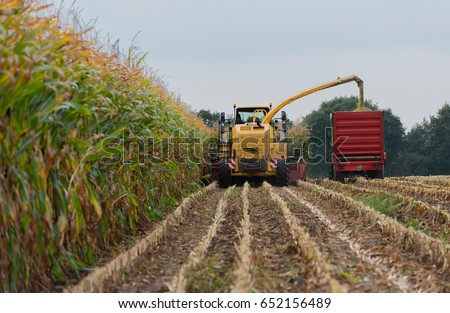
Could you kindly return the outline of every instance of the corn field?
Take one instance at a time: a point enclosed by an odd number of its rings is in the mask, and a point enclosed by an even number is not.
[[[142,150],[135,154],[131,143],[127,150],[127,143],[137,139],[151,138],[158,140],[174,136],[177,132],[186,134],[195,132],[204,137],[206,133],[202,123],[159,83],[145,76],[142,60],[129,58],[124,62],[120,55],[101,52],[94,43],[87,41],[84,34],[62,25],[56,16],[50,14],[48,6],[41,6],[38,1],[18,1],[0,0],[0,7],[0,178],[0,211],[2,217],[0,227],[0,278],[2,291],[50,291],[71,280],[77,280],[91,271],[92,266],[107,259],[116,247],[128,237],[135,236],[147,225],[162,218],[165,209],[176,206],[182,197],[198,188],[200,170],[194,162],[180,164],[174,161],[161,161],[154,159],[162,150],[148,156]],[[145,163],[132,161],[146,156]]]
[[[0,0],[0,252],[1,292],[382,292],[450,292],[450,176],[397,177],[381,180],[359,179],[349,185],[326,180],[300,181],[293,186],[278,188],[266,182],[261,185],[249,182],[222,190],[214,183],[201,188],[202,171],[196,159],[181,156],[203,156],[205,151],[196,151],[196,139],[206,139],[210,132],[177,97],[167,91],[160,79],[149,74],[143,55],[106,53],[89,37],[89,30],[75,30],[61,22],[61,17],[53,14],[50,7],[33,0]]]

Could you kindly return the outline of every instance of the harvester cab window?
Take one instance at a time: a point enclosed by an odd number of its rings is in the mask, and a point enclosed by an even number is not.
[[[256,116],[256,122],[261,122],[269,110],[269,108],[263,108],[259,107],[261,108],[241,108],[237,110],[236,119],[236,124],[253,123],[254,111],[258,110],[260,111],[255,114]]]

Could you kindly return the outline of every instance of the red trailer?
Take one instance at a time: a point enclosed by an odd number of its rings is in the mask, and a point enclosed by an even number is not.
[[[382,179],[384,178],[384,166],[386,163],[386,154],[384,150],[384,132],[383,111],[355,111],[351,112],[335,112],[331,114],[331,129],[332,133],[330,137],[332,141],[330,150],[332,163],[330,167],[329,176],[330,179],[343,182],[346,177],[353,177],[357,175]]]

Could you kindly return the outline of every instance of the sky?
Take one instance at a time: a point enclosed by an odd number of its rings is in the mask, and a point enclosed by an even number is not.
[[[332,0],[225,0],[77,0],[74,5],[82,9],[81,15],[85,21],[96,19],[96,27],[104,37],[107,33],[120,41],[122,48],[128,48],[133,42],[133,38],[139,33],[134,42],[144,52],[149,52],[145,62],[166,79],[170,90],[180,94],[182,100],[190,105],[194,110],[207,109],[232,113],[233,102],[239,105],[277,103],[294,94],[310,87],[342,77],[355,74],[364,80],[365,96],[384,109],[389,108],[400,117],[405,127],[409,128],[436,113],[443,104],[450,101],[450,25],[447,20],[450,13],[450,1],[438,0],[400,0],[396,1]],[[318,108],[321,103],[339,96],[358,95],[357,84],[351,83],[323,91],[301,99],[286,107],[289,119],[295,120]],[[64,1],[68,6],[73,2]]]

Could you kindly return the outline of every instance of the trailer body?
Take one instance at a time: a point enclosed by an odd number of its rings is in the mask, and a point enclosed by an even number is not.
[[[373,178],[384,178],[384,166],[386,163],[386,154],[384,148],[384,126],[383,111],[353,111],[351,112],[335,112],[331,114],[331,141],[330,148],[332,163],[330,167],[330,178],[339,181],[344,181],[345,177],[350,177],[358,175]]]

